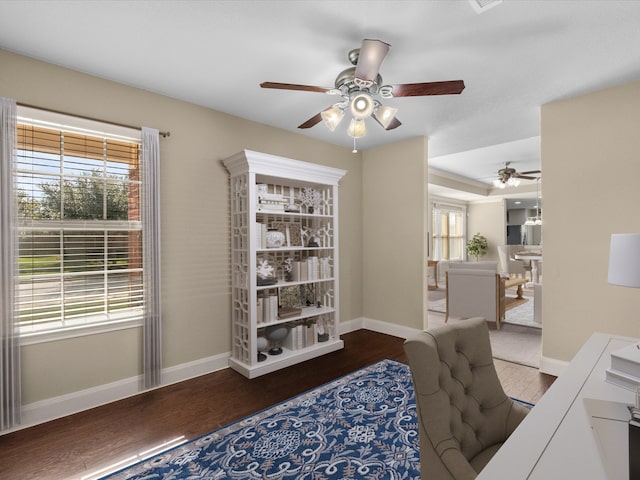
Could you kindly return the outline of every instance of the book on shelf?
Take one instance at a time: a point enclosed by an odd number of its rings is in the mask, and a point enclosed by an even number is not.
[[[299,281],[307,281],[309,280],[308,269],[308,263],[305,261],[299,262],[300,264],[300,272]]]
[[[266,239],[267,225],[263,223],[256,222],[256,246],[261,249],[266,249]]]
[[[331,266],[329,258],[321,258],[314,256],[313,256],[301,261],[294,261],[292,265],[292,281],[310,281],[331,278]]]
[[[317,328],[315,323],[312,323],[304,326],[305,336],[305,347],[309,347],[315,345],[317,336],[316,331]]]
[[[277,295],[269,295],[264,297],[263,298],[263,308],[262,319],[264,323],[272,322],[278,320],[278,299]]]
[[[318,280],[318,269],[319,261],[317,256],[310,256],[307,260],[307,270],[308,280]]]
[[[315,323],[311,324],[299,324],[291,326],[288,336],[284,339],[283,346],[290,350],[298,350],[313,346],[317,341],[317,327]]]
[[[284,196],[285,195],[280,194],[264,192],[262,191],[258,191],[258,203],[266,203],[270,202],[279,203],[286,203],[287,201]]]
[[[284,207],[286,206],[283,204],[274,204],[266,203],[264,204],[258,204],[257,207],[257,211],[260,212],[277,212],[275,213],[283,212],[285,211]]]
[[[329,257],[325,257],[320,259],[320,278],[323,279],[331,278],[331,266]]]
[[[257,206],[257,211],[260,212],[266,211],[267,212],[284,212],[287,201],[282,194],[269,193],[259,190],[258,189]]]
[[[280,307],[278,310],[278,317],[281,319],[288,318],[296,316],[299,316],[302,312],[302,308],[298,307]]]
[[[293,326],[290,330],[287,336],[284,340],[283,342],[283,346],[289,350],[297,350],[297,332],[295,326]]]
[[[294,261],[292,264],[292,270],[291,275],[292,281],[300,281],[302,280],[301,275],[301,262],[299,261]]]
[[[264,297],[258,296],[257,299],[256,316],[256,320],[257,324],[264,323]]]

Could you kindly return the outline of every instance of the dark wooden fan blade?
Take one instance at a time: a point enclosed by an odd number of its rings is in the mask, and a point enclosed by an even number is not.
[[[333,89],[323,87],[315,86],[304,85],[284,83],[270,82],[264,82],[259,85],[263,88],[265,88],[291,90],[306,91],[322,93],[326,93]]]
[[[381,65],[389,50],[390,45],[379,40],[364,39],[359,54],[354,77],[365,81],[372,82],[376,80]]]
[[[535,174],[539,174],[542,172],[539,170],[532,170],[534,171],[529,171],[519,172],[520,175],[528,175]]]
[[[297,127],[300,129],[305,129],[310,128],[322,121],[321,113],[319,113],[314,116]]]
[[[456,80],[454,81],[430,82],[423,83],[401,84],[391,85],[393,97],[402,97],[419,96],[438,95],[459,94],[465,89],[464,80]]]
[[[517,175],[513,175],[513,177],[519,178],[521,179],[532,180],[536,180],[539,178],[537,177],[528,176],[520,174],[515,174]]]

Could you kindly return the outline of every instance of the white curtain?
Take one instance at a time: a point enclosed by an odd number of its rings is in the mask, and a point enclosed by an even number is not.
[[[20,424],[21,416],[20,349],[18,331],[14,313],[16,293],[17,264],[16,260],[17,230],[16,226],[17,216],[14,189],[13,167],[16,142],[16,123],[17,109],[15,100],[0,97],[0,296],[0,430],[4,430]]]
[[[143,352],[144,388],[151,388],[161,384],[162,351],[162,332],[160,268],[160,173],[159,134],[158,130],[142,127],[142,206],[143,238],[143,260],[145,308],[143,334]]]

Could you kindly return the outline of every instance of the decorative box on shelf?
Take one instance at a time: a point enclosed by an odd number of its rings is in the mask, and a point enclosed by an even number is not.
[[[635,343],[621,349],[615,351],[610,353],[611,361],[611,366],[606,369],[606,381],[610,383],[615,384],[624,388],[635,391],[637,386],[640,386],[640,345]]]

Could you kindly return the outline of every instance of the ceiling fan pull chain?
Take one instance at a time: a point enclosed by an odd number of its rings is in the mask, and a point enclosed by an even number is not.
[[[356,137],[353,137],[353,148],[352,153],[357,153],[356,142]]]

